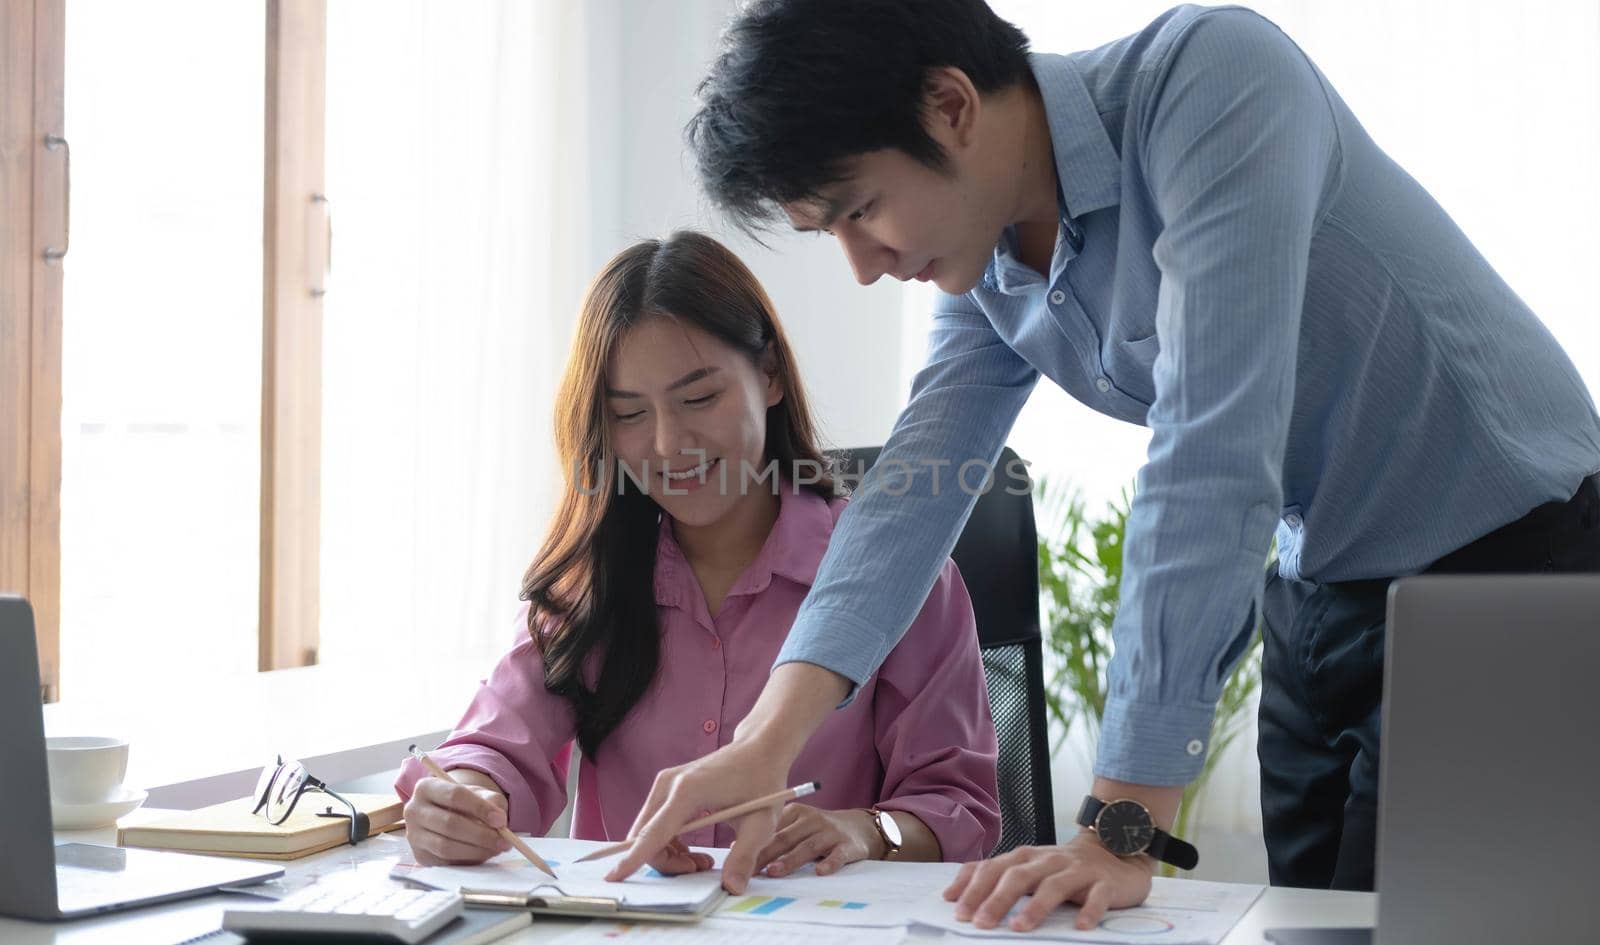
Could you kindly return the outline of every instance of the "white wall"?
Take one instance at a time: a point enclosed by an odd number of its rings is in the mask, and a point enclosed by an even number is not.
[[[899,375],[901,287],[890,279],[866,289],[856,284],[839,249],[830,239],[792,234],[776,234],[765,249],[733,231],[701,197],[681,131],[695,109],[694,91],[716,51],[719,33],[736,6],[728,0],[675,0],[669,4],[636,0],[597,0],[585,5],[590,56],[588,130],[591,217],[585,278],[630,242],[687,227],[705,230],[727,243],[750,266],[770,294],[793,344],[825,438],[834,446],[877,444],[885,439],[905,398]]]

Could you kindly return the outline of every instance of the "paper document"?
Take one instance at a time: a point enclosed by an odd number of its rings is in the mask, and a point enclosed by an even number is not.
[[[934,863],[888,863],[877,861],[858,861],[829,876],[817,876],[810,865],[790,876],[775,879],[758,874],[752,878],[744,896],[730,896],[716,914],[721,918],[740,921],[773,921],[806,923],[840,927],[905,927],[932,904],[945,904],[940,895],[959,870],[958,864]]]
[[[606,844],[600,842],[557,838],[529,838],[529,843],[552,867],[558,876],[554,880],[540,872],[515,851],[503,853],[478,866],[425,867],[402,862],[394,871],[394,877],[434,888],[513,895],[535,895],[570,898],[577,897],[615,900],[620,908],[631,911],[696,912],[721,893],[721,871],[708,871],[669,877],[647,867],[622,882],[608,882],[603,878],[622,854],[586,863],[575,862],[583,855]]]
[[[1159,877],[1154,879],[1151,894],[1143,906],[1110,911],[1095,930],[1076,929],[1077,906],[1059,906],[1038,928],[1026,933],[1013,932],[1003,923],[998,927],[986,930],[955,920],[951,904],[941,901],[912,916],[915,923],[971,938],[996,938],[1105,943],[1158,943],[1162,945],[1218,945],[1262,893],[1262,886],[1216,883]],[[1019,911],[1028,901],[1025,897],[1012,912]]]
[[[819,930],[799,925],[770,924],[759,926],[712,917],[690,926],[679,926],[644,923],[639,924],[594,920],[552,941],[556,945],[625,945],[631,941],[645,945],[793,945],[817,945],[820,941],[832,945],[895,945],[905,938],[905,931],[889,932],[879,929],[837,929]]]
[[[829,876],[817,876],[809,866],[788,877],[753,876],[745,893],[725,899],[712,917],[686,929],[600,921],[572,934],[608,927],[613,934],[595,938],[563,937],[563,945],[651,937],[667,942],[673,934],[698,935],[697,942],[743,945],[836,942],[899,940],[897,931],[916,925],[974,939],[1022,939],[1135,945],[1218,945],[1260,895],[1263,887],[1157,877],[1145,905],[1110,912],[1095,930],[1076,929],[1077,907],[1060,906],[1034,931],[1016,934],[1003,925],[984,931],[954,918],[954,906],[941,896],[960,868],[958,864],[860,861]],[[686,914],[707,906],[720,892],[720,866],[727,850],[694,848],[712,854],[716,869],[669,878],[646,868],[621,884],[603,880],[616,857],[583,864],[574,862],[601,842],[539,837],[529,842],[554,868],[558,878],[552,881],[512,851],[476,867],[396,867],[396,876],[438,888],[524,894],[537,890],[544,894],[613,899],[628,910]]]

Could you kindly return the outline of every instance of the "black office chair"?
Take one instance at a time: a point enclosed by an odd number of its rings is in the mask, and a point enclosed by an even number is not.
[[[1002,819],[1001,837],[991,855],[1001,854],[1018,846],[1055,844],[1055,834],[1044,692],[1039,604],[1037,539],[1031,492],[1008,494],[1007,469],[1021,468],[1017,455],[1007,446],[996,463],[994,487],[978,499],[952,553],[971,597],[999,748],[998,781]],[[869,447],[837,451],[837,477],[854,487],[877,459],[881,448]],[[945,469],[942,486],[955,469]]]

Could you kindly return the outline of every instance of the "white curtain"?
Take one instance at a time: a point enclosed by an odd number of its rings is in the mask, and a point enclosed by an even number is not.
[[[1537,0],[1528,3],[1352,0],[1254,0],[1245,4],[1273,20],[1314,59],[1378,143],[1437,198],[1496,269],[1545,322],[1565,347],[1593,391],[1600,391],[1600,168],[1600,7],[1591,0]],[[1049,383],[1042,383],[1017,424],[1010,443],[1041,472],[1076,483],[1096,510],[1132,481],[1148,446],[1148,431],[1094,414]],[[1173,4],[1168,0],[1065,4],[1055,0],[990,0],[992,8],[1027,31],[1037,52],[1064,52],[1094,47],[1139,29]],[[1259,831],[1259,804],[1253,729],[1221,761],[1199,809],[1203,823],[1213,828]],[[921,351],[931,293],[919,287],[906,291],[906,352]],[[1058,816],[1081,795],[1087,774],[1070,745],[1057,773]],[[903,370],[915,371],[916,357],[909,357]]]
[[[556,493],[550,419],[554,389],[584,277],[587,116],[582,71],[583,5],[573,0],[430,3],[419,0],[336,0],[329,4],[327,178],[335,236],[325,324],[321,623],[322,663],[427,666],[431,660],[496,653],[508,645],[521,575],[539,543]]]

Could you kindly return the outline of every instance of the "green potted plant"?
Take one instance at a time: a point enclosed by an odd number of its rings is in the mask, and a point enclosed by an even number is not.
[[[1075,724],[1084,727],[1084,741],[1093,749],[1107,696],[1106,668],[1112,652],[1111,628],[1120,602],[1123,550],[1132,492],[1125,488],[1119,500],[1109,503],[1103,516],[1090,517],[1079,494],[1056,480],[1041,477],[1034,487],[1038,525],[1038,564],[1044,626],[1047,710],[1057,724],[1052,754],[1059,752]],[[1209,742],[1210,749],[1199,776],[1187,786],[1174,830],[1178,836],[1191,836],[1197,801],[1219,759],[1248,727],[1248,706],[1260,683],[1260,637],[1259,630],[1224,685]]]

